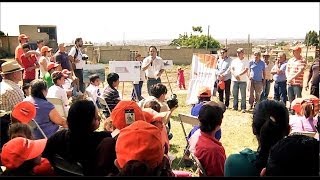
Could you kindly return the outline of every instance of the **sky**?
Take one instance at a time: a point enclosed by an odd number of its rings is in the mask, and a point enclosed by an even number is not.
[[[301,3],[262,3],[258,2],[254,3],[207,3],[201,2],[185,3],[154,2],[144,3],[140,2],[100,3],[40,3],[36,2],[30,3],[8,3],[0,2],[0,30],[12,36],[19,35],[19,25],[57,25],[58,42],[71,42],[77,37],[82,37],[84,41],[90,41],[99,43],[111,41],[143,40],[154,39],[174,39],[184,32],[188,33],[192,32],[192,26],[202,26],[204,35],[208,33],[208,25],[210,35],[217,39],[246,39],[250,33],[250,39],[303,38],[310,29],[319,32],[319,9],[320,3],[315,2]]]

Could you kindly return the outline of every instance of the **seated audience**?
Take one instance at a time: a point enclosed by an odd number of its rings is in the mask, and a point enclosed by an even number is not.
[[[100,79],[98,74],[94,74],[89,76],[90,83],[88,87],[86,89],[86,93],[87,91],[90,95],[90,96],[95,104],[99,104],[97,102],[97,97],[101,95],[99,88],[100,83]]]
[[[50,88],[53,84],[54,86],[54,83],[52,79],[52,74],[55,70],[56,72],[59,66],[59,64],[53,62],[49,62],[47,66],[48,73],[47,71],[46,73],[43,78],[43,79],[47,84],[48,88]]]
[[[107,103],[111,112],[118,103],[119,103],[120,99],[119,93],[117,89],[116,88],[118,87],[119,83],[119,75],[116,73],[110,73],[109,75],[108,73],[107,80],[108,86],[104,89],[103,93],[103,97]]]
[[[115,146],[119,133],[123,129],[131,124],[135,121],[140,120],[144,120],[144,116],[142,111],[135,101],[126,101],[122,100],[116,105],[114,109],[111,113],[109,122],[112,122],[112,127],[109,128],[114,130],[111,134],[113,136],[111,137],[104,138],[98,146],[97,149],[96,163],[94,168],[95,170],[95,175],[99,176],[103,176],[114,175],[118,174],[118,170],[114,164],[114,160],[116,159]]]
[[[56,71],[51,74],[51,75],[54,85],[52,86],[48,89],[48,93],[46,97],[49,98],[56,98],[61,99],[64,106],[65,112],[68,112],[69,106],[69,102],[66,91],[64,90],[62,86],[64,83],[67,76],[65,75],[60,71]]]
[[[31,87],[29,83],[24,83],[26,84],[22,86],[22,89],[24,93],[24,97],[27,98],[25,97],[29,97],[31,92],[29,91],[31,91]]]
[[[115,164],[118,168],[120,172],[118,176],[174,176],[170,166],[168,157],[164,154],[162,145],[161,140],[161,134],[160,130],[156,127],[144,121],[138,120],[129,126],[121,130],[118,138],[116,144],[116,157]]]
[[[319,176],[319,142],[314,138],[302,135],[292,135],[294,136],[289,136],[279,141],[271,148],[269,158],[265,168],[261,172],[262,177],[263,176]]]
[[[38,175],[34,172],[34,168],[41,163],[41,155],[46,145],[47,139],[32,140],[21,137],[17,137],[10,140],[3,146],[1,154],[1,159],[2,165],[6,167],[6,170],[2,174],[2,176],[33,176]]]
[[[193,138],[191,137],[189,142],[190,144],[190,152],[194,154],[199,160],[205,170],[206,176],[223,176],[224,172],[224,165],[226,157],[225,151],[223,145],[218,140],[214,138],[215,133],[219,130],[222,122],[223,116],[223,111],[221,107],[216,103],[212,102],[203,105],[200,110],[198,118],[200,122],[200,134],[198,138]],[[200,173],[199,175],[201,176],[204,174]]]
[[[43,157],[47,157],[51,163],[55,155],[58,155],[68,162],[74,163],[79,162],[82,166],[84,175],[93,175],[95,164],[96,149],[99,143],[106,137],[110,137],[111,134],[103,131],[101,132],[97,132],[96,129],[98,129],[100,124],[100,119],[98,111],[92,101],[84,100],[80,100],[72,104],[69,110],[68,116],[67,118],[68,128],[57,132],[49,138],[47,144],[43,153]]]
[[[45,81],[39,79],[31,82],[31,97],[27,97],[24,101],[28,101],[32,103],[36,106],[36,115],[34,120],[36,121],[47,137],[48,138],[58,131],[60,125],[61,126],[65,128],[68,127],[65,118],[61,116],[53,104],[48,101],[47,102],[46,96],[48,92],[47,86],[45,82]],[[35,131],[34,133],[35,139],[39,139],[43,137],[40,131]]]
[[[230,154],[225,163],[225,169],[224,176],[259,176],[261,171],[266,165],[270,150],[272,146],[289,134],[290,129],[289,124],[289,114],[288,110],[284,104],[280,101],[270,100],[264,100],[256,105],[253,114],[253,120],[252,125],[253,133],[256,137],[258,141],[258,148],[256,152],[248,148],[246,148],[238,154]]]

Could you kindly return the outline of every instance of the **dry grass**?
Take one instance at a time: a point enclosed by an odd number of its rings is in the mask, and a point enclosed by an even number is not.
[[[251,113],[242,113],[237,111],[229,110],[229,109],[225,112],[222,127],[222,136],[221,141],[226,151],[227,156],[233,153],[236,153],[247,147],[254,149],[258,148],[257,147],[257,142],[253,134],[252,135],[251,122],[252,122]],[[186,168],[184,167],[183,162],[178,166],[178,161],[182,158],[186,142],[180,123],[178,119],[178,114],[183,113],[190,114],[191,106],[186,104],[187,90],[180,90],[176,84],[177,76],[177,71],[176,73],[177,66],[174,66],[174,68],[167,71],[168,78],[173,92],[177,94],[179,102],[179,107],[174,111],[171,122],[172,126],[173,139],[170,142],[170,151],[176,158],[173,162],[173,168],[175,169],[186,170],[194,172],[194,169]],[[131,99],[132,85],[128,82],[124,82],[124,99]],[[190,76],[190,71],[191,65],[187,66],[182,66],[185,70],[186,87],[188,83]],[[163,83],[167,85],[168,91],[168,97],[171,93],[169,84],[167,78],[164,73],[161,78]],[[147,93],[146,82],[143,86],[143,96],[146,97],[149,95]],[[185,125],[186,131],[188,134],[192,127],[189,125]],[[123,83],[120,83],[119,88],[118,88],[121,94],[123,90]],[[230,107],[232,107],[232,99],[230,102]],[[217,100],[215,97],[213,100]]]

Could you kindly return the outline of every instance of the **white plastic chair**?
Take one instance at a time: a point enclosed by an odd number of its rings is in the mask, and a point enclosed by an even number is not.
[[[47,98],[47,100],[53,104],[61,116],[67,118],[68,114],[68,112],[66,112],[65,107],[61,99],[57,98]]]

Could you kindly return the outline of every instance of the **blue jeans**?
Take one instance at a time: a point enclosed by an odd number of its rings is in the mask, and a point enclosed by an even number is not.
[[[291,104],[292,101],[296,98],[301,98],[302,96],[302,87],[298,85],[288,85],[288,96],[290,104]]]
[[[159,77],[158,79],[152,78],[148,78],[147,83],[148,94],[151,96],[150,89],[151,91],[151,86],[158,83],[161,83],[161,79]]]
[[[285,104],[286,104],[287,98],[287,86],[286,81],[281,81],[283,82],[275,82],[274,85],[274,100],[281,101]]]
[[[266,80],[265,83],[265,85],[261,94],[260,101],[262,101],[268,99],[269,91],[270,93],[270,88],[271,80]]]
[[[133,88],[132,95],[131,96],[134,101],[136,99],[136,95],[137,94],[139,102],[141,100],[142,100],[141,92],[143,83],[143,81],[139,81],[139,84],[133,84],[134,86],[134,90]],[[136,92],[136,93],[135,95],[135,90]]]
[[[233,81],[233,87],[232,91],[234,99],[233,106],[234,109],[238,109],[238,98],[239,100],[238,95],[240,89],[241,97],[241,110],[246,110],[246,94],[247,82],[235,81]]]

